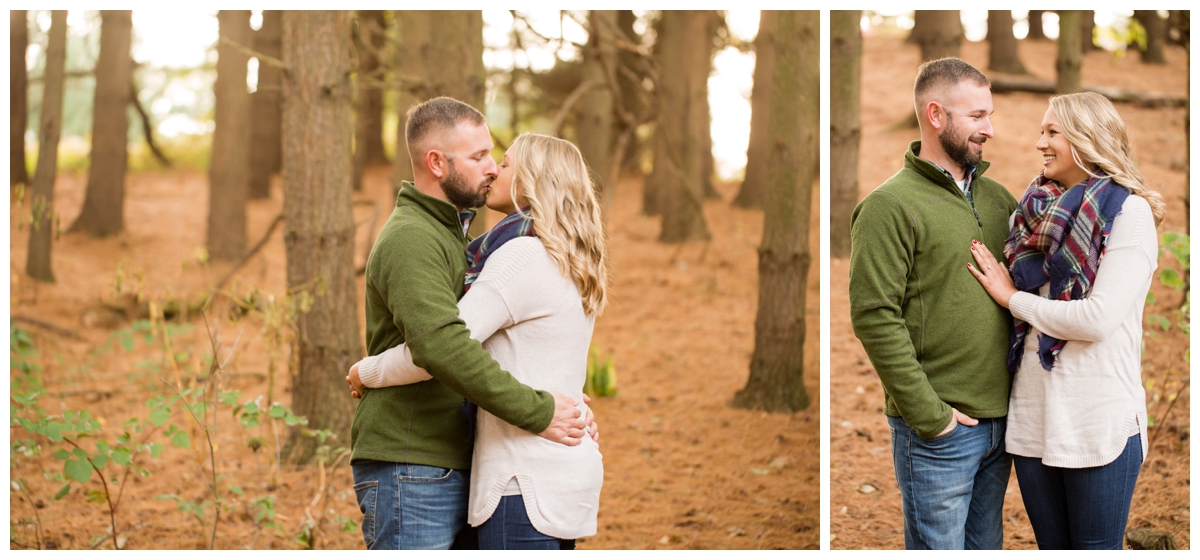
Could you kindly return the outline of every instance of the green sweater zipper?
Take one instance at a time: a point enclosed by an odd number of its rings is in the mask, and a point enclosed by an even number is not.
[[[849,284],[852,325],[885,388],[885,414],[902,417],[923,438],[932,438],[950,424],[952,406],[972,417],[993,418],[1006,416],[1011,377],[1005,366],[1012,316],[991,299],[965,266],[973,261],[970,252],[971,240],[981,240],[1000,260],[1009,231],[1008,218],[1016,208],[1016,201],[1004,187],[983,175],[990,163],[981,161],[976,171],[971,204],[955,183],[933,164],[919,158],[920,141],[910,143],[903,169],[867,196],[854,210],[852,221],[852,246]]]
[[[429,465],[452,469],[469,469],[472,450],[468,421],[463,409],[466,398],[510,424],[537,434],[549,427],[555,408],[553,397],[547,392],[530,389],[501,368],[474,339],[458,315],[457,301],[464,293],[467,241],[456,210],[451,204],[424,194],[407,181],[403,183],[394,210],[378,236],[366,266],[366,337],[368,354],[374,356],[401,343],[407,343],[416,365],[428,371],[434,379],[410,385],[367,390],[356,408],[351,432],[352,461],[369,460]]]

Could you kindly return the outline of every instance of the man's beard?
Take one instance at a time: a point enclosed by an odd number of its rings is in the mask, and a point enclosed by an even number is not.
[[[939,143],[949,158],[960,165],[964,172],[976,167],[980,162],[982,157],[982,150],[978,153],[972,152],[969,142],[971,138],[963,138],[959,143],[959,131],[951,118],[947,126],[938,137]],[[981,144],[987,139],[980,137],[976,140]]]
[[[440,185],[450,203],[461,209],[482,207],[486,201],[486,192],[479,188],[471,189],[465,177],[457,172],[453,159],[449,159],[449,171],[446,177],[440,181]],[[490,183],[490,178],[480,185],[480,187]]]

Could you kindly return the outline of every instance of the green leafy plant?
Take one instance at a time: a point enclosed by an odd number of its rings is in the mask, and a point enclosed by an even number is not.
[[[597,397],[604,397],[616,395],[616,370],[613,364],[613,359],[611,355],[606,357],[593,346],[590,347],[583,391],[586,395]]]

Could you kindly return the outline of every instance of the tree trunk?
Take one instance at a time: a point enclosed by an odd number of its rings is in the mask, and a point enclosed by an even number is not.
[[[218,46],[217,76],[214,88],[215,95],[212,158],[209,171],[210,191],[207,237],[207,246],[210,256],[215,259],[239,260],[246,250],[246,205],[249,184],[250,96],[246,86],[248,56],[240,49],[223,41]],[[218,15],[220,37],[239,45],[251,45],[252,33],[249,23],[251,14],[249,10],[221,10]]]
[[[1166,21],[1158,15],[1157,10],[1134,10],[1134,16],[1146,31],[1146,44],[1145,49],[1141,51],[1141,62],[1149,64],[1166,64],[1163,50],[1166,39]]]
[[[1079,90],[1081,86],[1081,67],[1082,61],[1080,49],[1080,39],[1078,35],[1081,29],[1079,22],[1080,12],[1073,10],[1058,10],[1059,20],[1059,36],[1057,42],[1058,48],[1056,62],[1057,79],[1056,84],[1056,92],[1061,93],[1071,93]]]
[[[132,60],[131,55],[132,30],[131,11],[101,10],[101,35],[99,52],[94,73],[96,80],[93,110],[93,123],[88,176],[85,199],[81,212],[69,231],[82,231],[90,237],[106,237],[123,231],[124,184],[127,166],[128,107],[131,101]]]
[[[401,79],[397,100],[397,111],[400,117],[397,130],[396,151],[393,163],[393,181],[395,189],[399,189],[402,181],[412,181],[414,178],[411,159],[408,153],[405,137],[406,113],[409,108],[432,97],[427,91],[424,79],[427,72],[424,54],[431,47],[432,41],[429,11],[401,10],[395,12],[400,33],[400,40],[396,46],[396,57],[395,61],[396,73]],[[415,80],[411,82],[402,81],[406,79]]]
[[[920,46],[922,62],[947,57],[960,57],[961,44],[963,37],[963,31],[959,10],[915,10],[913,36]]]
[[[354,180],[354,190],[361,190],[363,170],[369,165],[388,162],[383,148],[382,135],[383,91],[377,83],[385,81],[379,71],[380,63],[376,54],[384,47],[386,24],[383,10],[359,10],[358,15],[357,51],[358,55],[358,75],[355,115],[356,130],[354,156],[355,165]]]
[[[282,104],[281,91],[282,69],[260,59],[258,68],[257,89],[251,96],[251,129],[249,199],[261,199],[270,197],[270,183],[272,175],[281,169],[281,159],[282,142],[281,135]],[[282,58],[281,38],[283,12],[279,10],[264,10],[262,14],[262,24],[254,39],[255,50],[265,55],[278,59]]]
[[[578,146],[593,175],[593,179],[600,190],[604,201],[609,201],[617,178],[611,176],[610,163],[616,130],[614,98],[611,86],[615,81],[616,59],[616,48],[612,31],[616,24],[616,10],[591,10],[588,15],[589,29],[589,39],[584,55],[584,80],[601,84],[587,91],[580,101],[576,123],[576,133]]]
[[[354,407],[343,382],[346,370],[364,355],[356,311],[361,304],[357,296],[353,258],[355,231],[351,209],[351,184],[353,123],[351,109],[353,90],[349,77],[352,52],[351,11],[285,11],[283,35],[284,61],[289,69],[283,80],[283,163],[285,246],[287,258],[287,282],[290,290],[302,290],[312,296],[310,309],[298,311],[296,349],[299,370],[293,373],[293,411],[309,420],[308,429],[334,431],[342,445],[347,445]],[[304,463],[312,458],[315,441],[294,431],[285,452],[290,463]]]
[[[1028,72],[1019,60],[1017,41],[1013,32],[1013,19],[1011,10],[988,10],[988,21],[989,63],[988,70],[1013,74],[1024,74]]]
[[[663,93],[663,69],[668,65],[664,57],[667,44],[672,40],[666,36],[667,28],[664,24],[667,12],[664,12],[654,23],[655,39],[652,55],[654,71],[658,73],[653,100],[659,111],[655,119],[654,132],[652,139],[652,169],[644,181],[643,203],[642,212],[648,216],[661,215],[668,184],[671,179],[667,157],[660,147],[659,137],[663,135],[663,120],[662,109],[664,105],[662,97]]]
[[[1094,10],[1079,10],[1080,32],[1080,37],[1081,53],[1086,53],[1091,51],[1095,48],[1094,41]]]
[[[820,49],[819,11],[786,11],[780,12],[775,47],[775,93],[772,97],[768,134],[770,150],[767,161],[768,188],[764,216],[764,231],[759,253],[759,300],[755,326],[755,345],[747,385],[735,395],[731,404],[735,407],[790,413],[808,408],[809,399],[803,383],[807,277],[811,259],[808,236],[811,211],[811,190],[818,168],[816,153],[819,145],[820,87],[819,59],[810,55]]]
[[[861,128],[860,88],[861,80],[862,36],[860,28],[861,11],[835,11],[830,11],[830,107],[830,214],[829,237],[831,257],[849,258],[851,217],[858,200],[858,169]]]
[[[696,106],[699,121],[704,123],[704,134],[700,136],[701,146],[700,153],[702,166],[700,178],[702,191],[706,199],[720,199],[713,182],[715,174],[715,161],[712,149],[711,122],[711,110],[708,101],[707,77],[711,74],[713,58],[716,54],[716,43],[712,39],[716,35],[718,27],[724,24],[723,16],[718,11],[707,11],[710,15],[705,43],[708,48],[708,57],[704,63],[703,69],[705,77],[703,81],[704,93],[703,102]]]
[[[25,155],[25,135],[27,128],[27,81],[26,52],[28,44],[28,25],[27,10],[10,10],[10,185],[30,183]]]
[[[648,109],[643,93],[645,89],[642,82],[644,75],[643,61],[640,54],[621,48],[618,52],[618,61],[629,73],[617,69],[616,73],[620,87],[623,109],[640,123]],[[621,169],[639,169],[644,151],[642,139],[634,133],[629,139],[621,164]],[[618,12],[617,25],[624,35],[619,38],[634,45],[640,44],[640,38],[634,29],[636,17],[631,10],[622,10]],[[624,133],[626,124],[622,122],[619,126],[619,133]]]
[[[707,104],[706,83],[711,65],[707,43],[711,40],[708,32],[711,15],[704,11],[664,11],[662,15],[663,38],[662,55],[663,65],[660,72],[659,121],[656,130],[656,165],[663,162],[666,179],[663,184],[662,212],[663,218],[659,241],[668,243],[692,240],[708,240],[709,236],[702,209],[703,190],[702,175],[704,169],[703,136],[709,134],[709,123],[701,120],[703,112],[697,108],[702,104]]]
[[[1038,40],[1042,40],[1047,38],[1044,32],[1042,17],[1046,10],[1030,10],[1028,13],[1028,30],[1027,39]]]
[[[1186,49],[1190,47],[1190,10],[1169,10],[1167,24],[1167,42],[1170,44],[1180,46]]]
[[[54,282],[51,257],[52,241],[57,225],[57,216],[54,211],[54,187],[57,163],[57,149],[62,127],[63,93],[65,70],[67,23],[67,10],[53,10],[51,14],[51,25],[43,81],[43,97],[40,113],[39,142],[38,159],[31,191],[33,212],[28,248],[26,272],[33,279],[46,282]]]
[[[773,79],[775,34],[779,15],[779,11],[763,10],[760,14],[760,22],[758,32],[754,42],[755,60],[751,106],[752,111],[746,165],[743,182],[739,192],[733,201],[734,205],[746,208],[762,208],[765,196],[766,180],[765,161],[767,156],[767,136],[768,116]]]

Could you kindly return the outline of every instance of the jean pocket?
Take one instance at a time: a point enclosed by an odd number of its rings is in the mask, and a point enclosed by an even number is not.
[[[448,480],[453,473],[453,469],[448,469],[440,467],[423,465],[409,465],[398,478],[399,483],[439,483]]]
[[[963,425],[960,423],[955,423],[953,428],[948,432],[944,434],[940,434],[931,438],[919,438],[928,443],[938,442],[950,438],[959,432],[959,430]],[[913,430],[914,435],[917,433]]]
[[[376,504],[377,500],[379,481],[367,481],[353,485],[360,511],[363,515],[362,525],[361,525],[364,542],[368,549],[371,547],[375,540]]]

